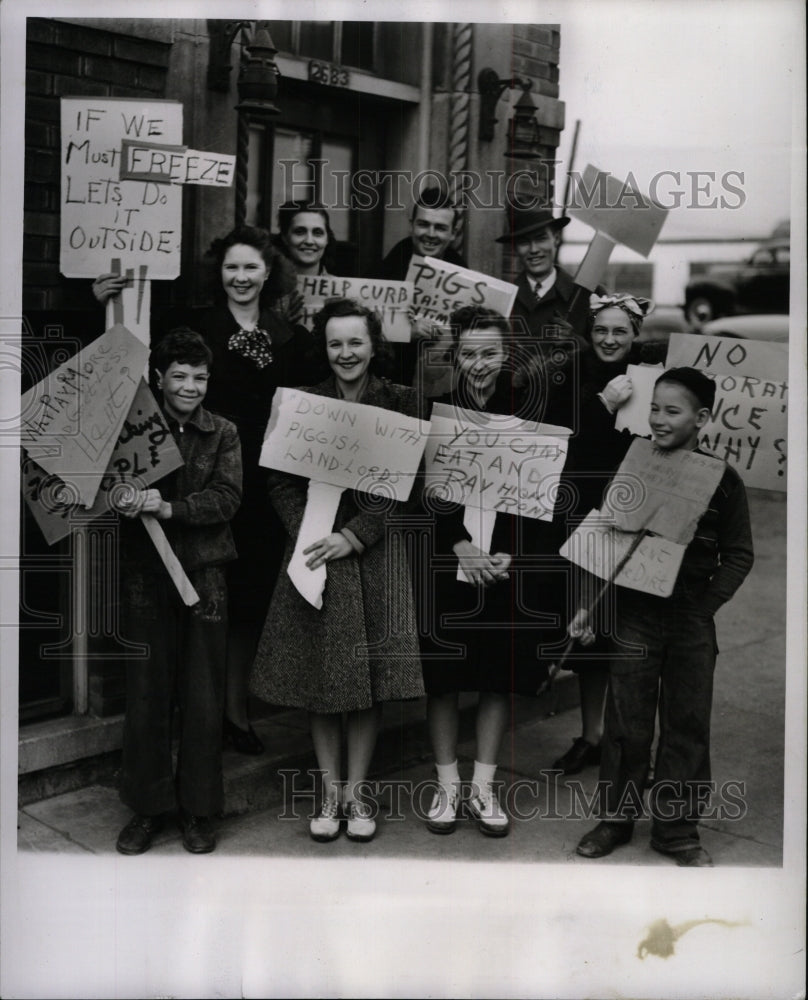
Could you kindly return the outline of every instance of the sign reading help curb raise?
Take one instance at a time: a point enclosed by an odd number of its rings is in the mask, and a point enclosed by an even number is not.
[[[132,406],[148,357],[148,348],[124,327],[116,325],[52,372],[22,396],[20,444],[29,457],[46,471],[71,485],[71,501],[88,508],[93,504],[123,426]]]
[[[76,501],[75,476],[65,475],[65,479],[48,473],[23,452],[21,479],[23,495],[48,544],[53,544],[68,534],[76,524],[82,524],[117,509],[116,500],[133,488],[142,490],[181,466],[183,461],[160,408],[144,379],[140,380],[133,403],[124,422],[94,503],[88,508],[82,508]]]
[[[497,311],[505,317],[509,317],[518,290],[516,285],[502,281],[485,274],[450,264],[437,258],[412,255],[405,280],[414,284],[414,296],[413,305],[418,316],[444,326],[448,325],[451,314],[462,306],[476,305]]]
[[[408,312],[413,300],[413,286],[411,282],[338,277],[328,275],[308,276],[300,275],[298,279],[298,289],[304,299],[304,312],[303,323],[311,328],[314,315],[320,310],[328,299],[338,297],[357,299],[364,305],[378,312],[382,320],[384,337],[390,342],[408,342],[412,333]]]
[[[182,104],[170,101],[80,97],[61,98],[61,225],[60,270],[65,277],[93,278],[108,271],[111,258],[120,258],[122,270],[146,265],[149,279],[174,279],[180,274],[182,188],[150,179],[121,180],[122,142],[128,140],[181,146],[183,129]]]

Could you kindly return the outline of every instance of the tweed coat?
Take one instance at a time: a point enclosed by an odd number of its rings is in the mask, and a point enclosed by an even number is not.
[[[365,549],[328,563],[322,610],[317,610],[298,593],[286,572],[306,505],[308,479],[279,473],[270,478],[270,498],[284,525],[288,537],[283,563],[259,644],[250,681],[251,692],[269,703],[328,713],[366,709],[378,702],[419,697],[424,693],[408,563],[404,549],[403,518],[417,500],[415,490],[407,504],[386,505],[383,511],[369,509],[379,504],[367,495],[346,489],[340,501],[333,530],[350,529]],[[361,402],[413,416],[417,413],[416,395],[411,389],[371,376]],[[332,375],[326,381],[306,391],[333,398],[339,395]]]

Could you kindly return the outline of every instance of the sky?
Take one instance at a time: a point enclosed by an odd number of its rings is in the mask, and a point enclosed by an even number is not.
[[[796,4],[774,0],[765,3],[748,0],[606,0],[584,3],[574,1],[561,9],[560,95],[566,106],[566,125],[558,155],[566,162],[559,167],[558,183],[561,190],[576,118],[581,122],[574,167],[580,172],[588,162],[625,180],[631,172],[645,192],[660,171],[679,171],[680,182],[667,175],[658,181],[657,196],[671,210],[661,237],[764,236],[789,215],[793,107],[792,92],[804,80],[798,59],[804,44],[802,32],[794,31]],[[715,181],[703,176],[694,182],[692,172],[715,173]],[[743,193],[733,193],[721,181],[728,174],[727,183]],[[569,228],[570,239],[585,230]],[[682,191],[680,207],[675,207],[677,190]],[[717,208],[702,207],[718,199]]]

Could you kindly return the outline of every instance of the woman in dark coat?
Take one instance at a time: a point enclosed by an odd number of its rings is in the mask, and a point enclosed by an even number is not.
[[[310,825],[311,837],[322,842],[335,839],[340,831],[342,713],[347,713],[347,781],[343,792],[349,838],[368,841],[375,834],[375,822],[367,803],[360,802],[358,786],[366,780],[384,701],[421,697],[423,690],[409,571],[401,534],[395,531],[394,522],[405,506],[397,503],[380,509],[378,500],[358,491],[343,491],[332,532],[304,550],[310,570],[327,565],[326,585],[319,610],[302,597],[285,571],[293,553],[306,505],[309,480],[276,472],[270,477],[270,499],[289,534],[283,564],[259,645],[250,685],[252,692],[270,703],[308,709],[317,763],[322,772],[323,809]],[[416,392],[373,375],[386,350],[378,316],[352,299],[334,299],[317,314],[314,324],[315,352],[327,360],[332,372],[324,381],[305,391],[391,410],[410,416],[417,416]]]
[[[243,467],[243,500],[231,524],[238,556],[228,576],[228,657],[224,733],[227,740],[241,753],[260,754],[264,747],[247,719],[247,677],[281,560],[283,527],[266,500],[266,471],[257,464],[275,388],[299,384],[307,378],[311,337],[303,327],[293,325],[284,317],[282,307],[297,295],[295,274],[286,258],[273,248],[269,232],[256,227],[241,226],[213,242],[208,253],[216,269],[214,306],[173,311],[156,323],[152,338],[153,345],[173,327],[185,325],[200,333],[213,354],[213,373],[205,406],[236,424],[241,444]],[[118,293],[126,281],[121,275],[104,274],[94,282],[94,293],[101,302]]]
[[[653,306],[648,300],[630,295],[594,295],[590,297],[588,336],[591,350],[581,355],[581,376],[579,400],[579,436],[571,449],[564,475],[564,483],[571,486],[575,501],[574,507],[563,512],[568,521],[564,536],[570,534],[578,520],[583,519],[591,510],[600,508],[603,491],[622,458],[625,447],[608,433],[614,425],[614,411],[631,392],[631,379],[626,373],[629,365],[655,359],[637,341],[644,317]],[[582,735],[574,739],[572,747],[551,765],[567,774],[577,774],[587,766],[599,763],[605,698],[608,681],[608,663],[604,637],[599,634],[598,645],[588,647],[586,658],[567,660],[567,666],[578,674],[582,723]]]
[[[458,692],[479,691],[476,728],[477,746],[469,807],[483,833],[501,837],[508,832],[508,817],[499,804],[493,785],[497,758],[508,724],[513,693],[535,695],[547,671],[537,658],[537,646],[561,628],[560,609],[556,609],[557,577],[527,565],[532,556],[558,553],[552,522],[496,512],[489,555],[473,543],[464,523],[464,507],[435,496],[426,485],[425,507],[434,515],[432,559],[425,581],[428,590],[418,606],[429,610],[429,619],[420,623],[429,730],[436,762],[439,787],[427,816],[427,826],[434,833],[450,833],[454,829],[459,801],[459,778],[457,762]],[[511,356],[511,324],[495,311],[466,306],[452,315],[456,390],[437,402],[489,414],[511,414],[534,421],[543,393],[514,390],[512,377],[519,361]],[[456,579],[460,567],[468,582]]]

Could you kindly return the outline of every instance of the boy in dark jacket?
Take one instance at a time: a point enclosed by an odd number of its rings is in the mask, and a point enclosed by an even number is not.
[[[652,848],[673,857],[680,866],[707,867],[713,863],[699,842],[698,815],[710,782],[710,723],[713,675],[717,650],[713,615],[733,595],[753,566],[753,549],[747,501],[743,483],[735,470],[727,466],[707,509],[698,522],[694,538],[686,548],[673,593],[666,598],[622,588],[617,606],[617,633],[622,643],[644,648],[641,657],[612,656],[599,781],[606,818],[580,840],[576,853],[591,858],[604,856],[630,840],[649,769],[656,711],[659,704],[660,735],[654,781],[648,796],[652,822]],[[715,382],[693,368],[673,368],[656,380],[649,421],[656,446],[663,450],[686,449],[697,452],[698,433],[710,417],[715,397]],[[591,642],[586,612],[578,611],[569,632]]]
[[[150,354],[167,421],[185,464],[162,481],[159,489],[140,490],[121,513],[132,519],[148,514],[161,521],[170,544],[200,597],[197,605],[186,607],[141,526],[122,531],[124,622],[127,638],[146,645],[146,658],[128,663],[126,716],[124,726],[121,798],[136,814],[118,835],[117,850],[126,855],[146,852],[170,809],[179,806],[184,848],[193,853],[208,853],[216,847],[210,820],[223,806],[221,751],[227,627],[225,564],[237,557],[229,524],[241,501],[242,466],[239,440],[235,425],[203,408],[213,356],[199,334],[182,327],[164,337]],[[175,703],[179,710],[179,745],[175,780],[172,763],[172,716]]]

